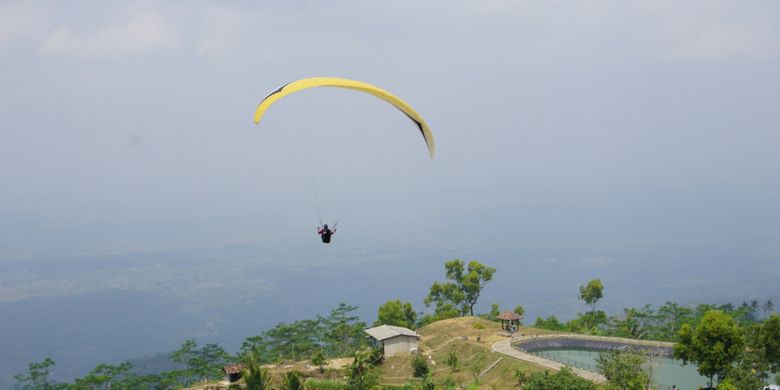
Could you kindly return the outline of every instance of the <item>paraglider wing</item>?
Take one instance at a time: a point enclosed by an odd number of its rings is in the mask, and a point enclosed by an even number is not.
[[[324,86],[331,87],[336,87],[356,90],[371,94],[391,104],[408,116],[417,126],[425,141],[430,157],[433,158],[435,150],[433,137],[429,127],[421,116],[409,105],[401,99],[385,90],[370,84],[348,79],[328,77],[316,77],[298,80],[284,85],[278,88],[272,92],[262,100],[257,109],[254,116],[254,122],[259,123],[262,117],[271,105],[283,97],[301,90],[311,88]]]

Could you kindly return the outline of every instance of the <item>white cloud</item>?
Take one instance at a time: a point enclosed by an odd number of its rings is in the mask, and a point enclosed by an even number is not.
[[[764,23],[737,23],[728,25],[714,26],[700,31],[692,36],[682,40],[674,49],[674,53],[683,58],[690,57],[708,59],[717,59],[740,58],[762,56],[777,51],[778,45],[769,35],[770,30]]]
[[[19,3],[9,2],[7,3],[0,3],[0,48],[13,42],[26,39],[40,39],[44,34],[45,30],[44,25],[44,21],[50,17],[51,11],[50,7],[36,3]]]
[[[199,54],[203,56],[213,56],[235,51],[240,49],[244,18],[242,14],[237,10],[220,7],[222,8],[208,10],[204,13],[206,36],[198,44],[197,49]]]
[[[702,7],[691,7],[677,6],[669,7],[657,15],[653,33],[656,41],[671,58],[686,59],[717,60],[755,58],[779,52],[778,38],[778,32],[772,27],[774,23],[767,18],[768,13],[754,12],[745,12],[739,3],[702,3]]]
[[[175,29],[170,26],[160,12],[154,9],[132,10],[131,15],[124,20],[117,23],[111,23],[104,29],[89,33],[79,33],[68,27],[56,29],[48,34],[41,44],[41,52],[48,55],[61,55],[90,58],[124,57],[173,47],[178,44],[178,39]]]

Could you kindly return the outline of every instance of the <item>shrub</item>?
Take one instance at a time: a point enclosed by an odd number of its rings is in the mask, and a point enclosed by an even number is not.
[[[414,376],[421,378],[426,376],[430,372],[429,367],[427,361],[423,355],[418,353],[413,356],[411,363],[412,368]]]
[[[445,361],[445,362],[452,370],[453,371],[457,371],[459,363],[459,360],[457,356],[454,351],[451,351],[447,357]]]

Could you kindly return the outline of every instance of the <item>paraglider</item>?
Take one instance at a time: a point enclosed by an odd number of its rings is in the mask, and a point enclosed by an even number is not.
[[[324,226],[318,226],[317,233],[321,236],[322,242],[328,244],[331,240],[331,236],[336,233],[336,226],[335,224],[332,230],[331,230],[326,223]]]
[[[328,77],[317,77],[298,80],[284,85],[276,89],[263,99],[256,110],[254,116],[254,121],[257,125],[270,106],[283,97],[302,90],[310,88],[328,86],[356,90],[371,94],[391,104],[408,116],[417,126],[426,144],[430,157],[433,158],[435,153],[435,148],[433,136],[430,129],[422,117],[408,104],[401,99],[387,91],[376,86],[366,83],[358,81],[340,78]]]
[[[254,115],[254,122],[258,124],[271,106],[281,98],[302,90],[318,87],[334,87],[360,91],[374,96],[390,104],[402,112],[416,125],[425,143],[429,157],[434,159],[435,151],[435,144],[430,128],[420,114],[407,103],[398,97],[383,89],[367,83],[349,79],[330,77],[316,77],[297,80],[281,86],[269,93],[259,104]],[[317,232],[321,237],[323,243],[330,243],[332,235],[336,232],[335,227],[338,221],[335,222],[332,230],[326,225],[317,227]]]

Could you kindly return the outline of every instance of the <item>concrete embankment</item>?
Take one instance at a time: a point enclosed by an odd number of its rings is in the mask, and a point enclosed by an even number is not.
[[[637,350],[648,351],[653,354],[664,356],[671,356],[674,343],[608,337],[592,336],[573,334],[554,334],[556,335],[526,336],[521,335],[497,342],[492,345],[493,351],[546,368],[554,370],[559,370],[567,365],[532,354],[534,351],[554,349],[578,349],[601,350]],[[576,367],[570,367],[574,373],[583,378],[598,383],[605,383],[606,379],[603,375]]]

